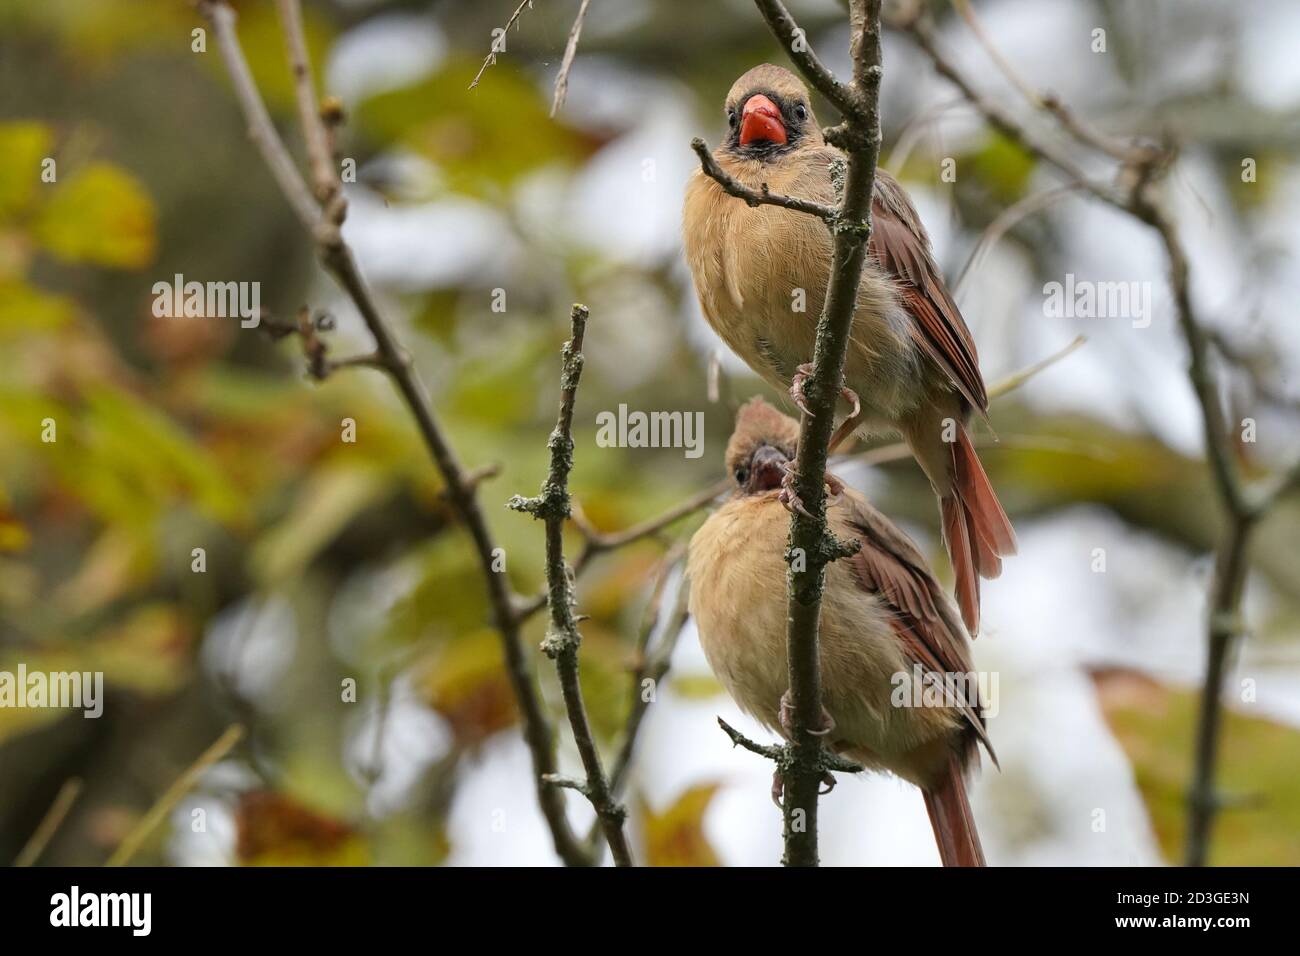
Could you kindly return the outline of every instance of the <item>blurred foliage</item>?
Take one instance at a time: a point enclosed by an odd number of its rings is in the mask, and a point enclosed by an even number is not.
[[[1218,778],[1223,808],[1217,817],[1209,863],[1219,866],[1300,866],[1300,779],[1294,771],[1300,763],[1300,731],[1265,718],[1246,715],[1245,704],[1228,707],[1223,711]],[[1094,674],[1103,711],[1130,760],[1166,861],[1178,863],[1185,853],[1186,804],[1199,693],[1168,687],[1133,671],[1105,670]]]

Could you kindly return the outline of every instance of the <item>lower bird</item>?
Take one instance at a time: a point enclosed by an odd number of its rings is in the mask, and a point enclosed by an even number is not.
[[[840,538],[860,540],[860,551],[827,567],[820,622],[820,658],[824,713],[820,732],[829,748],[869,769],[888,770],[921,788],[944,866],[983,866],[985,861],[967,797],[964,773],[977,759],[977,744],[982,743],[993,758],[978,691],[966,694],[955,688],[975,686],[967,636],[955,607],[929,570],[915,543],[853,489],[844,487],[827,510],[830,527]],[[790,735],[786,637],[787,567],[784,557],[790,521],[782,499],[782,480],[797,451],[799,424],[757,398],[741,408],[726,451],[726,467],[736,486],[729,500],[707,520],[691,540],[688,563],[689,605],[710,667],[738,705],[768,728]],[[915,706],[918,695],[895,693],[919,674],[924,685],[948,690],[924,697],[928,706]]]
[[[980,579],[999,576],[1003,557],[1016,552],[1015,534],[973,447],[966,425],[973,414],[984,415],[989,403],[972,338],[932,256],[928,236],[904,188],[884,170],[877,170],[874,182],[870,255],[859,287],[844,369],[844,382],[858,408],[841,433],[896,431],[905,439],[939,499],[943,535],[953,565],[958,603],[972,637],[979,630]],[[802,409],[801,386],[813,357],[815,330],[830,276],[833,243],[829,230],[817,218],[771,204],[753,207],[727,194],[715,180],[697,169],[687,188],[683,222],[683,244],[703,313],[714,330],[758,375],[791,392]],[[730,134],[713,154],[721,170],[742,185],[833,206],[837,201],[833,170],[846,156],[824,140],[805,85],[786,69],[765,63],[737,79],[725,102]]]

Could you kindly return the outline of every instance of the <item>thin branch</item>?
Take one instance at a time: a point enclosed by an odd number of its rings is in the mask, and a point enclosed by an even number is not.
[[[1079,335],[1067,345],[1058,351],[1013,373],[989,387],[986,392],[990,401],[1017,389],[1041,372],[1062,360],[1086,343],[1087,339],[1085,335]]]
[[[1057,187],[1027,196],[1005,209],[988,225],[975,244],[954,285],[953,298],[960,300],[969,276],[987,254],[1005,234],[1026,218],[1049,207],[1056,202],[1084,188],[1081,183],[1076,182]]]
[[[121,843],[104,865],[111,867],[124,866],[133,858],[145,841],[182,798],[196,785],[205,771],[225,757],[244,736],[244,727],[234,723],[217,740],[202,753],[162,795]]]
[[[521,15],[526,8],[531,9],[533,5],[533,0],[522,0],[508,19],[500,36],[501,47],[499,51],[496,45],[498,41],[495,38],[489,52],[468,88],[472,90],[477,86],[487,68],[496,63],[498,52],[503,52],[505,48],[505,39],[511,26],[515,26]]]
[[[978,92],[973,84],[938,48],[931,23],[918,0],[911,0],[895,11],[889,25],[909,33],[918,46],[930,59],[937,72],[951,82],[994,128],[1036,157],[1063,172],[1068,181],[1077,183],[1101,200],[1117,208],[1126,209],[1127,201],[1123,194],[1107,185],[1089,179],[1068,154],[1055,146],[1044,143],[1034,137],[1002,106]]]
[[[818,58],[812,48],[803,29],[799,27],[780,0],[756,0],[756,5],[771,30],[784,47],[787,53],[811,86],[823,94],[839,111],[847,116],[856,114],[861,105],[856,92],[846,88]]]
[[[295,92],[306,150],[313,177],[316,198],[326,203],[341,190],[341,181],[333,165],[330,139],[317,102],[299,0],[277,0],[278,11],[284,33],[289,61],[295,84]]]
[[[77,800],[83,788],[83,779],[74,776],[63,783],[50,807],[14,861],[14,867],[23,868],[32,866],[39,858]]]
[[[433,461],[442,477],[448,498],[471,537],[486,586],[494,625],[502,642],[508,677],[520,712],[524,737],[531,753],[537,798],[559,856],[568,865],[587,865],[592,861],[567,820],[562,792],[544,781],[544,777],[557,771],[554,732],[546,714],[524,649],[516,601],[503,574],[495,570],[497,549],[477,501],[475,491],[433,411],[429,397],[407,354],[383,317],[351,251],[342,238],[340,226],[346,207],[338,198],[330,203],[328,219],[321,214],[270,121],[237,39],[234,13],[224,0],[201,0],[199,8],[211,23],[250,127],[258,132],[253,139],[274,172],[286,162],[289,167],[276,175],[294,208],[305,202],[309,208],[298,215],[316,242],[322,263],[355,304],[374,340],[378,357],[410,412]]]
[[[225,0],[200,0],[198,9],[210,22],[223,60],[248,125],[248,136],[258,149],[285,197],[304,226],[314,233],[321,221],[320,211],[277,132],[259,93],[239,44],[235,23],[237,16]]]
[[[542,649],[554,660],[568,719],[587,777],[580,789],[593,805],[616,866],[633,865],[624,830],[626,811],[613,798],[582,698],[578,653],[581,637],[573,611],[573,585],[563,552],[563,526],[570,513],[568,478],[573,462],[572,424],[577,391],[584,362],[582,348],[588,314],[586,306],[574,304],[571,315],[572,337],[564,346],[559,415],[548,442],[551,456],[548,476],[536,498],[513,497],[508,506],[544,521],[546,530],[546,569],[550,623]]]
[[[678,521],[706,507],[731,488],[730,480],[722,480],[677,505],[673,506],[660,515],[618,532],[601,532],[590,525],[583,516],[579,504],[572,504],[570,518],[584,538],[584,545],[574,565],[574,576],[579,577],[590,563],[599,555],[625,547],[647,538],[656,536]],[[522,601],[517,606],[517,612],[521,619],[527,619],[547,605],[547,591]]]
[[[838,210],[814,201],[772,193],[765,182],[757,191],[739,183],[721,168],[703,140],[697,137],[692,140],[691,146],[699,158],[703,172],[716,181],[727,194],[745,201],[749,206],[771,205],[783,207],[820,218],[829,224],[834,222],[838,214]]]
[[[1052,114],[1064,129],[1080,141],[1118,160],[1126,162],[1139,162],[1144,160],[1146,147],[1122,143],[1093,128],[1078,117],[1054,93],[1039,93],[1025,81],[996,47],[984,29],[968,0],[953,0],[954,5],[987,53],[1007,78],[1033,106]]]
[[[656,646],[650,650],[649,642],[657,628],[667,579],[672,571],[679,566],[686,553],[685,545],[680,545],[664,558],[638,637],[637,662],[632,675],[630,708],[624,722],[621,745],[610,770],[610,788],[615,797],[620,794],[627,781],[636,749],[636,745],[650,703],[657,698],[658,686],[667,674],[680,636],[689,618],[688,604],[689,588],[684,581],[679,582],[674,603]],[[588,834],[588,846],[596,847],[599,827],[598,819]],[[651,688],[644,687],[647,680],[651,682]]]
[[[569,34],[559,72],[555,80],[553,101],[550,114],[553,119],[563,106],[567,93],[569,73],[575,58],[586,14],[591,0],[582,0],[579,10]]]

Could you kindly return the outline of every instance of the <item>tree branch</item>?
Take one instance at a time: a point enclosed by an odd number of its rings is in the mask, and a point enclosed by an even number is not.
[[[563,553],[563,526],[571,511],[567,480],[573,464],[572,420],[583,364],[582,346],[588,314],[586,306],[574,304],[571,315],[572,337],[564,346],[559,415],[549,441],[551,457],[548,476],[536,498],[513,497],[508,506],[544,521],[546,530],[546,569],[550,623],[542,649],[554,660],[569,721],[587,778],[579,789],[592,803],[617,866],[633,865],[624,830],[625,809],[614,801],[583,702],[578,655],[581,637],[573,611],[573,584]]]
[[[339,229],[346,209],[339,196],[329,205],[330,219],[323,216],[277,134],[251,76],[235,31],[235,14],[224,0],[200,0],[199,9],[211,25],[250,128],[251,136],[303,224],[316,241],[323,264],[355,304],[375,342],[377,356],[409,410],[445,486],[447,498],[470,534],[485,582],[494,625],[500,635],[508,676],[519,710],[533,766],[537,798],[559,856],[569,865],[588,865],[592,860],[567,820],[562,792],[544,780],[556,771],[554,732],[543,708],[523,647],[520,616],[504,575],[495,570],[497,548],[486,525],[474,490],[431,408],[430,400],[405,351],[384,319]],[[300,41],[290,40],[291,52]]]

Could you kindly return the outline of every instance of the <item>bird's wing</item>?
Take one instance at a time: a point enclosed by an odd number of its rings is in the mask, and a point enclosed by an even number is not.
[[[877,262],[895,278],[904,306],[915,319],[914,334],[917,343],[947,375],[954,386],[977,411],[984,412],[988,404],[987,392],[979,369],[975,344],[957,306],[949,293],[931,254],[928,236],[905,191],[891,175],[877,169],[872,204],[872,232],[869,249]]]
[[[913,542],[884,515],[851,489],[846,489],[843,497],[852,531],[861,539],[861,549],[849,559],[855,582],[866,592],[876,595],[893,614],[893,628],[909,656],[927,670],[941,674],[968,674],[973,670],[963,630],[956,612],[943,590],[927,569],[923,556]],[[978,700],[962,702],[961,711],[995,763],[996,757],[987,736]]]

